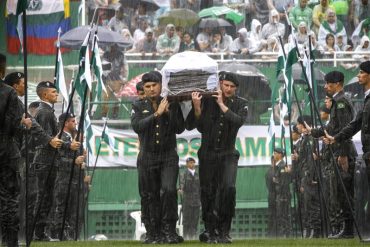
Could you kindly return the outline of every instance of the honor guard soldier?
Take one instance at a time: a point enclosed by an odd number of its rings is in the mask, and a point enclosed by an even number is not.
[[[201,134],[201,146],[198,152],[199,164],[199,170],[201,193],[202,216],[205,226],[205,231],[199,235],[200,242],[215,243],[231,243],[232,240],[229,234],[232,220],[235,214],[236,180],[238,162],[240,154],[235,148],[236,137],[239,129],[246,121],[248,111],[247,100],[236,96],[236,90],[239,84],[238,78],[235,74],[223,71],[219,73],[220,88],[213,97],[207,98],[201,96],[199,92],[192,92],[192,99],[193,107],[186,120],[186,128],[189,130],[196,128]],[[217,239],[217,232],[219,235]]]
[[[335,135],[338,133],[355,118],[355,113],[351,102],[348,96],[346,96],[343,89],[344,77],[343,73],[336,71],[331,71],[325,75],[325,90],[328,96],[332,97],[332,105],[330,111],[330,118],[329,122],[326,126],[326,129],[329,135]],[[353,198],[354,194],[353,181],[355,164],[357,153],[354,145],[351,139],[340,141],[331,146],[333,151],[335,160],[330,157],[332,162],[339,165],[340,175],[341,176],[349,196]],[[342,213],[339,220],[340,222],[344,222],[342,229],[337,233],[332,234],[329,238],[353,238],[353,216],[345,196],[341,183],[338,181],[337,185],[339,206]],[[324,129],[312,129],[311,132],[312,136],[317,138],[320,137],[325,136]]]
[[[338,132],[332,135],[328,131],[326,137],[326,143],[334,144],[338,143],[347,142],[358,132],[361,130],[361,138],[363,154],[363,160],[365,161],[366,165],[368,180],[370,185],[370,124],[369,126],[370,120],[370,61],[367,61],[360,64],[360,70],[357,76],[360,85],[364,86],[365,98],[364,106],[361,111],[357,113],[356,118],[352,121],[346,126]],[[353,237],[353,232],[352,230],[353,226],[349,226],[348,222],[342,237]]]
[[[40,143],[40,145],[36,147],[36,152],[32,166],[36,173],[38,190],[37,197],[37,207],[41,207],[39,216],[36,220],[35,236],[35,240],[40,241],[49,241],[52,239],[48,236],[47,232],[49,225],[48,217],[52,206],[53,201],[54,187],[56,175],[56,165],[51,163],[56,163],[57,153],[57,149],[61,147],[63,141],[56,137],[58,133],[58,126],[56,118],[54,114],[53,104],[57,102],[58,93],[54,84],[48,81],[43,81],[38,84],[36,88],[37,94],[41,100],[38,111],[35,117],[36,120],[45,131],[49,137],[48,141],[45,143]],[[52,165],[53,166],[48,181],[47,178]],[[43,194],[45,198],[41,198]],[[42,206],[40,204],[42,200]]]
[[[185,127],[183,116],[179,104],[175,102],[169,103],[166,98],[160,97],[161,89],[161,77],[159,72],[152,71],[143,75],[142,79],[144,91],[146,97],[133,103],[132,108],[131,122],[133,129],[139,136],[140,150],[138,155],[137,162],[139,181],[139,191],[141,199],[141,217],[147,231],[145,243],[179,243],[184,239],[176,234],[176,223],[178,219],[177,192],[176,186],[179,171],[176,136],[184,131]]]
[[[21,108],[19,107],[17,94],[13,88],[0,81],[0,177],[0,203],[1,207],[0,214],[0,223],[2,235],[2,245],[14,247],[18,245],[19,217],[19,187],[18,180],[19,169],[18,164],[20,156],[20,152],[15,139],[22,127],[21,123],[27,120],[21,117],[23,113]],[[0,56],[0,59],[3,60],[5,57]],[[4,74],[0,74],[1,80]],[[1,66],[3,62],[5,61],[0,61]],[[2,67],[0,73],[4,72],[3,71]],[[31,121],[28,118],[27,121]]]
[[[195,168],[195,161],[192,157],[186,158],[186,169],[180,177],[180,192],[182,196],[182,201],[183,225],[184,239],[194,239],[196,234],[199,220],[200,210],[200,190],[199,175]]]

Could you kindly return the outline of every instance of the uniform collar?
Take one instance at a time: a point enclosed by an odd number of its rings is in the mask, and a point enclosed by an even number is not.
[[[42,100],[40,101],[48,105],[52,108],[53,108],[53,104],[50,103]]]
[[[363,94],[365,94],[365,98],[367,98],[370,94],[370,89],[369,89]]]

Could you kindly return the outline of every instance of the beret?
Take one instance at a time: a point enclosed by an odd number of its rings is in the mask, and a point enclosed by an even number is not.
[[[62,113],[59,117],[58,119],[60,123],[61,122],[62,122],[67,120],[71,118],[75,118],[75,115],[72,113]]]
[[[191,161],[195,162],[195,159],[191,157],[188,157],[186,160],[186,162],[190,162]]]
[[[5,77],[4,81],[7,85],[12,86],[17,83],[23,78],[24,78],[24,74],[20,72],[13,72],[9,74]]]
[[[160,82],[162,82],[162,77],[160,73],[161,72],[155,71],[151,71],[146,73],[142,76],[142,81],[143,85],[148,82],[162,83]]]
[[[344,80],[344,74],[342,72],[338,71],[332,71],[328,73],[327,73],[324,78],[327,84],[328,83],[333,83],[342,82],[343,84]]]
[[[54,85],[55,84],[49,81],[43,81],[39,83],[38,84],[36,88],[36,90],[40,89],[41,88],[51,88],[56,89],[56,86]]]
[[[237,75],[231,72],[227,71],[223,71],[219,72],[219,79],[220,81],[225,80],[233,82],[236,86],[239,86],[239,83]]]
[[[284,149],[280,148],[276,148],[275,147],[274,152],[279,153],[283,155],[285,155],[285,153]]]
[[[359,66],[361,70],[369,74],[370,74],[370,61],[366,61],[362,63],[359,65]]]

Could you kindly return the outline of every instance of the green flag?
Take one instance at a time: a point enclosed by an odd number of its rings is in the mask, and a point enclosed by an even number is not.
[[[114,152],[118,152],[118,150],[115,146],[115,141],[114,137],[110,132],[108,126],[106,126],[105,130],[102,134],[102,138]]]
[[[79,56],[79,70],[76,79],[75,83],[75,87],[77,94],[81,97],[79,98],[83,98],[84,94],[85,86],[86,85],[91,89],[91,78],[90,63],[88,45],[88,41],[90,36],[90,32],[88,32],[80,49]]]

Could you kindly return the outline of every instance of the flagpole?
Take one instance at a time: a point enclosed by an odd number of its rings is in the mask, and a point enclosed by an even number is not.
[[[349,195],[348,194],[341,175],[339,170],[339,166],[335,158],[333,150],[331,145],[329,145],[329,150],[333,161],[332,164],[336,173],[337,178],[339,181],[344,192],[345,197],[348,204],[356,231],[360,241],[362,241],[362,237],[360,232],[356,218],[354,216],[354,212]],[[319,112],[317,105],[315,104],[315,100],[313,96],[312,90],[308,82],[309,82],[307,74],[304,68],[303,62],[301,58],[301,56],[299,52],[297,42],[293,36],[294,44],[295,44],[297,57],[299,58],[299,62],[301,66],[302,72],[304,76],[305,82],[307,84],[308,88],[308,93],[314,109],[314,113],[317,117],[318,115],[318,120],[323,129],[324,131],[325,129],[325,125],[323,125]]]
[[[299,189],[297,183],[298,178],[296,176],[294,185],[295,189],[295,193],[293,193],[293,198],[294,208],[297,209],[296,200],[296,196],[295,196],[297,193],[298,209],[298,218],[301,231],[301,236],[303,239],[303,229],[302,214],[300,206],[301,204]],[[292,154],[294,149],[293,144],[292,135],[291,124],[292,126],[291,119],[291,107],[288,107],[288,118],[289,124],[290,142],[290,146],[291,154]],[[282,39],[280,35],[278,36],[279,40],[279,41],[285,61],[286,61],[286,54]],[[297,102],[298,108],[301,115],[301,110],[298,101],[297,95],[293,84],[292,88],[293,88],[294,95]],[[286,164],[288,164],[287,159],[287,155],[285,155]],[[285,87],[287,91],[287,87],[285,80],[284,81]],[[285,147],[285,153],[288,153],[286,152],[286,148]],[[284,128],[283,124],[281,128]]]
[[[27,51],[27,17],[26,8],[23,8],[22,13],[22,19],[23,41],[23,48],[24,70],[24,84],[25,90],[24,101],[25,111],[24,113],[26,118],[28,115],[28,78]],[[26,177],[25,186],[25,227],[26,245],[27,247],[30,245],[27,245],[28,241],[28,226],[29,222],[28,213],[28,205],[29,207],[28,198],[28,193],[29,175],[29,171],[28,148],[28,131],[25,131],[25,179]]]

